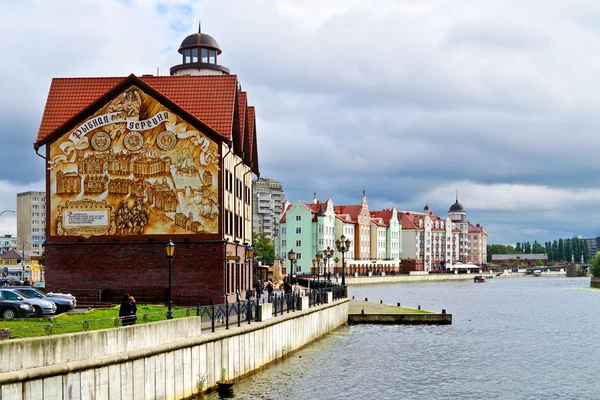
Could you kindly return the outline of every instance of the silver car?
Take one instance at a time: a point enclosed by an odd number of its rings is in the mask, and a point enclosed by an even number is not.
[[[57,307],[55,303],[50,301],[30,296],[16,289],[0,288],[0,299],[11,300],[15,300],[22,301],[29,304],[34,308],[34,312],[33,317],[41,317],[44,315],[50,315],[56,313]]]
[[[71,295],[59,293],[46,293],[36,288],[29,286],[9,286],[8,289],[14,289],[19,291],[33,298],[38,298],[50,301],[55,303],[57,307],[57,312],[64,312],[72,310],[76,307],[76,298]]]

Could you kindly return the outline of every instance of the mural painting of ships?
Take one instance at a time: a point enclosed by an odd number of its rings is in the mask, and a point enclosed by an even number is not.
[[[85,122],[51,145],[51,184],[54,188],[52,198],[55,234],[91,236],[108,235],[131,235],[189,233],[218,233],[218,187],[213,177],[218,175],[218,148],[216,144],[172,112],[166,110],[159,102],[133,85]]]

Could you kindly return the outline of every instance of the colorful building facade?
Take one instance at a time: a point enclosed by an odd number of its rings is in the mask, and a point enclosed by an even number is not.
[[[259,176],[255,108],[248,105],[246,93],[240,90],[237,77],[216,63],[216,57],[207,63],[185,57],[185,53],[200,54],[206,49],[221,54],[216,41],[208,35],[198,32],[187,37],[181,44],[182,64],[172,68],[172,76],[131,75],[123,78],[53,78],[34,149],[38,152],[44,146],[47,163],[46,240],[47,289],[57,291],[74,291],[79,288],[99,290],[107,300],[118,298],[127,291],[142,301],[165,301],[168,283],[168,264],[163,245],[170,239],[177,245],[173,262],[173,299],[175,303],[203,302],[230,300],[252,288],[253,274],[251,261],[245,259],[244,249],[252,240],[252,176]]]

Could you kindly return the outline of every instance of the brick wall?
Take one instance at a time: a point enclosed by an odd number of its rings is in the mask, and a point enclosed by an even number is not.
[[[138,303],[163,303],[167,299],[169,276],[169,265],[162,242],[104,243],[45,243],[46,269],[46,291],[70,292],[79,297],[81,303],[87,295],[101,294],[103,302],[118,303],[125,292],[133,295]],[[224,303],[224,242],[193,242],[177,242],[173,259],[173,302],[177,305],[209,304],[211,298],[217,303]],[[239,267],[248,279],[251,275],[248,264],[244,263],[244,246],[238,246],[237,253],[241,258]],[[228,255],[236,254],[236,244],[227,244]],[[229,301],[235,301],[235,293],[228,294]],[[246,287],[241,287],[243,295]]]

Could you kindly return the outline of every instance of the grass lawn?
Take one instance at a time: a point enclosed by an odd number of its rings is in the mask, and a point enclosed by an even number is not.
[[[95,309],[85,312],[69,312],[46,318],[32,318],[12,320],[8,321],[0,320],[0,329],[10,329],[12,337],[21,337],[25,338],[68,333],[81,332],[87,330],[96,330],[114,328],[122,325],[118,318],[119,310],[119,305],[111,308]],[[158,321],[166,319],[167,307],[152,305],[138,305],[137,310],[137,324]],[[173,308],[173,318],[187,317],[187,309],[190,316],[196,316],[196,308]]]
[[[352,314],[361,314],[363,309],[365,314],[436,314],[433,312],[424,310],[420,310],[412,308],[402,307],[392,306],[394,305],[381,304],[356,300],[350,300],[349,313]]]

